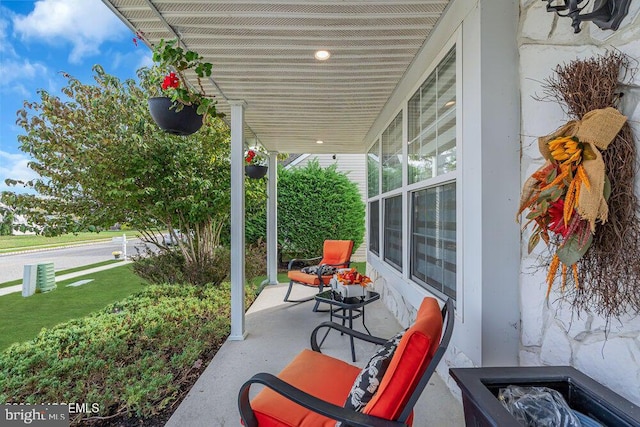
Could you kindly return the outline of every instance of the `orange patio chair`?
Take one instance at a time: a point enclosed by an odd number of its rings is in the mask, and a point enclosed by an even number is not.
[[[328,285],[335,271],[340,268],[346,268],[350,266],[350,260],[353,249],[353,240],[325,240],[323,247],[323,256],[306,259],[294,259],[289,262],[288,267],[289,288],[284,298],[284,302],[303,302],[313,300],[315,296],[294,300],[289,298],[294,284],[300,284],[306,286],[318,288],[318,292],[322,292],[324,286]],[[317,311],[319,303],[317,301],[312,311]]]
[[[415,323],[389,340],[373,337],[332,322],[323,322],[311,334],[311,350],[304,350],[276,376],[266,373],[256,374],[241,387],[238,400],[242,423],[247,427],[335,427],[338,420],[344,426],[411,427],[413,420],[413,408],[446,350],[452,334],[454,323],[453,302],[449,299],[441,309],[435,298],[425,298],[418,311]],[[366,341],[382,345],[363,370],[348,363],[320,353],[316,337],[321,328],[332,328]],[[249,393],[252,384],[258,384],[266,386],[250,401]],[[379,386],[374,390],[367,388],[373,383]]]

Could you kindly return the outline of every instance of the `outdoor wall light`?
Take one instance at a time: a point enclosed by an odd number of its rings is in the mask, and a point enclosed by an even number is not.
[[[581,31],[580,24],[584,21],[591,21],[603,30],[617,30],[621,22],[627,14],[631,0],[594,0],[592,11],[588,13],[580,14],[591,2],[591,0],[541,0],[548,2],[546,7],[548,12],[555,12],[562,17],[571,17],[575,34]]]

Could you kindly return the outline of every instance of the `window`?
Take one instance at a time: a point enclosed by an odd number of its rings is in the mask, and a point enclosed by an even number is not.
[[[382,149],[382,193],[399,188],[402,184],[402,112],[400,112],[384,131],[382,135],[381,143]]]
[[[410,250],[411,278],[426,287],[431,287],[443,294],[455,298],[456,294],[456,182],[451,182],[446,184],[416,191],[411,194],[411,235]]]
[[[380,160],[379,153],[379,141],[375,141],[377,142],[372,146],[367,155],[367,181],[368,197],[373,197],[379,194],[380,190],[379,177]]]
[[[367,164],[369,208],[369,251],[390,266],[398,270],[416,284],[443,297],[455,298],[458,279],[457,270],[458,266],[457,239],[459,232],[457,207],[459,142],[458,137],[459,111],[458,107],[460,79],[457,75],[456,47],[442,51],[441,58],[419,87],[406,101],[406,106],[394,117],[369,150]]]
[[[456,170],[456,59],[454,46],[411,98],[408,103],[408,180],[409,184],[423,181]]]
[[[383,231],[384,251],[384,260],[400,270],[402,269],[402,196],[398,195],[384,200],[384,209],[383,213],[384,217]]]
[[[379,256],[380,252],[379,251],[380,246],[379,231],[380,217],[379,208],[380,202],[377,200],[369,203],[369,229],[368,233],[369,243],[369,250],[375,254]]]

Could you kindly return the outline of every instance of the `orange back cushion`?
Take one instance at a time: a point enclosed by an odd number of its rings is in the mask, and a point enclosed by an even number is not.
[[[396,420],[400,415],[406,403],[416,387],[433,356],[440,342],[443,324],[441,310],[437,301],[433,298],[425,298],[418,311],[414,325],[407,330],[399,344],[397,349],[381,382],[377,392],[363,410],[364,413],[373,415],[390,420]]]
[[[326,264],[333,265],[337,267],[347,266],[346,263],[350,260],[353,247],[353,241],[349,240],[325,240],[323,247],[323,257],[319,264]]]

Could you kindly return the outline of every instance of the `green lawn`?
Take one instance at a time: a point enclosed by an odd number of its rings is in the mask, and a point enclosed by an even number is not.
[[[54,237],[48,237],[36,235],[24,235],[0,236],[0,253],[3,253],[28,249],[42,248],[62,246],[69,244],[100,240],[110,240],[114,237],[122,236],[122,234],[127,234],[127,238],[133,238],[138,234],[133,230],[129,230],[125,232],[121,231],[103,231],[99,233],[83,232],[76,235],[72,234],[68,234]]]
[[[85,316],[109,304],[122,299],[131,294],[144,289],[145,282],[132,272],[132,266],[129,264],[57,283],[57,289],[44,294],[39,293],[27,298],[23,297],[18,293],[0,296],[0,351],[6,349],[11,343],[33,339],[44,326],[48,328],[71,319]],[[67,285],[84,279],[94,279],[94,281],[78,287],[65,287]]]
[[[61,275],[89,269],[119,262],[123,260],[118,260],[112,259],[114,260],[110,260],[104,261],[97,263],[69,269],[59,271],[55,272],[56,276],[61,276]],[[0,283],[0,288],[3,288],[22,284],[23,279],[16,279],[16,280]]]

